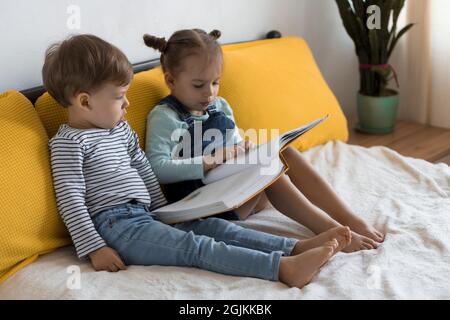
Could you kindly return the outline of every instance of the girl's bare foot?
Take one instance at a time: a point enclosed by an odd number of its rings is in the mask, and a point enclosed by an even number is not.
[[[362,224],[357,224],[350,228],[354,231],[361,235],[369,238],[381,244],[384,240],[384,235],[373,227],[365,223],[360,223]]]
[[[344,248],[351,243],[351,231],[349,227],[340,226],[342,227],[336,227],[328,230],[314,237],[304,240],[300,240],[296,245],[292,253],[292,255],[300,254],[314,248],[322,246],[328,241],[335,239],[339,241],[344,241]]]
[[[308,284],[321,267],[336,253],[344,248],[345,242],[343,241],[339,242],[335,239],[334,239],[323,244],[323,246],[317,247],[298,255],[286,257],[282,257],[280,261],[279,274],[279,280],[284,283],[292,287],[301,288]]]
[[[344,252],[348,253],[362,250],[366,250],[377,249],[379,245],[380,244],[376,242],[370,238],[367,237],[359,234],[353,231],[351,232],[352,236],[350,244],[343,249],[343,253]]]
[[[366,223],[365,221],[353,214],[352,214],[344,221],[338,221],[341,223],[350,227],[352,231],[362,236],[369,238],[378,243],[382,243],[384,240],[384,234],[377,230],[373,227]]]

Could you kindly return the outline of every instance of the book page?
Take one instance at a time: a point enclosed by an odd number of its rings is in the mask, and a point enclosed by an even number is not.
[[[227,207],[234,208],[241,206],[247,201],[268,186],[284,171],[285,167],[280,158],[275,157],[269,166],[260,166],[246,171],[236,176],[240,178],[245,177],[245,179],[239,179],[240,185],[237,190],[225,196],[223,200]]]
[[[252,149],[247,152],[227,161],[221,165],[208,172],[202,182],[207,185],[243,171],[262,165],[267,165],[276,157],[278,157],[280,151],[295,139],[307,132],[328,118],[329,114],[324,117],[316,120],[304,126],[292,130],[285,133],[279,137],[258,146]]]
[[[249,169],[255,168],[261,165],[268,165],[274,158],[278,156],[279,146],[278,139],[258,146],[243,153],[232,159],[230,159],[221,165],[208,172],[202,182],[206,185],[217,181]]]
[[[157,209],[153,211],[163,221],[167,223],[172,223],[186,221],[227,211],[238,207],[255,195],[263,190],[279,176],[285,167],[279,158],[275,158],[273,162],[268,166],[253,167],[254,168],[210,184],[196,190],[183,199],[175,203]]]

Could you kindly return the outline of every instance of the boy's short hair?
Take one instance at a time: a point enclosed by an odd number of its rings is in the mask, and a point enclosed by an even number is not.
[[[44,85],[49,94],[59,102],[62,106],[66,107],[70,106],[70,99],[82,92],[90,93],[94,92],[106,83],[111,82],[119,86],[125,86],[131,82],[133,75],[133,69],[131,64],[123,52],[113,45],[93,35],[85,34],[71,36],[62,42],[51,45],[46,52],[44,65],[42,71],[42,76]]]

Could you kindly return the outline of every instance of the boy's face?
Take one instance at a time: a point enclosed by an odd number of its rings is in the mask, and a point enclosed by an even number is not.
[[[76,98],[76,106],[79,112],[77,112],[77,121],[83,126],[94,128],[111,129],[115,127],[119,122],[124,120],[124,119],[129,102],[126,97],[126,93],[129,87],[129,84],[125,86],[119,86],[109,83],[104,85],[93,93],[80,93]]]
[[[190,110],[187,111],[196,111],[198,112],[206,110],[208,106],[217,96],[219,89],[219,82],[222,70],[222,63],[220,58],[211,59],[208,65],[204,56],[200,55],[194,55],[187,57],[183,64],[183,69],[174,78],[168,73],[165,74],[165,80],[170,89],[172,94]]]

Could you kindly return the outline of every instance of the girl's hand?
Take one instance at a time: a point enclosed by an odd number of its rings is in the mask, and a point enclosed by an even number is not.
[[[244,148],[245,151],[247,151],[251,149],[255,148],[256,145],[251,141],[247,140],[246,141],[242,141],[239,145]]]
[[[236,157],[239,152],[242,152],[243,148],[239,146],[235,145],[232,146],[224,147],[225,148],[217,149],[214,154],[215,155],[207,155],[203,156],[203,165],[204,171],[205,173],[214,168],[225,162],[227,160]]]
[[[100,271],[105,270],[111,272],[115,272],[126,269],[125,265],[118,254],[115,250],[109,247],[103,247],[99,249],[90,253],[89,255],[91,262],[93,266],[96,271]]]

